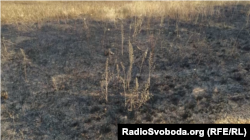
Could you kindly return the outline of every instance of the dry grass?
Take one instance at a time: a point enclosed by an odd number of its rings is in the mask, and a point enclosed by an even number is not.
[[[226,118],[217,120],[216,119],[215,123],[220,124],[250,124],[250,119],[248,118],[249,119],[243,118],[232,116],[227,116]]]
[[[130,61],[129,69],[127,75],[128,76],[127,79],[127,86],[128,90],[130,87],[131,77],[133,64],[134,62],[134,54],[133,47],[130,41],[129,42],[129,48],[128,46],[129,50],[129,63]]]
[[[103,67],[101,86],[101,93],[106,102],[105,110],[112,102],[115,103],[117,102],[114,97],[120,93],[123,96],[118,98],[124,100],[124,106],[130,111],[137,110],[144,105],[155,100],[161,96],[151,99],[153,91],[153,85],[161,86],[161,89],[172,92],[171,86],[179,91],[185,91],[174,84],[169,84],[171,79],[169,81],[156,83],[154,70],[156,62],[160,62],[164,63],[167,61],[157,61],[157,47],[161,47],[162,53],[166,53],[166,59],[169,59],[169,63],[180,61],[180,64],[185,59],[190,57],[183,57],[190,55],[188,51],[186,55],[184,49],[177,53],[172,46],[174,41],[165,39],[166,35],[161,32],[165,26],[164,19],[176,19],[176,33],[175,38],[181,36],[182,27],[179,23],[180,20],[189,21],[196,23],[200,17],[206,19],[207,16],[212,15],[220,17],[220,9],[215,6],[236,5],[240,4],[236,2],[203,2],[197,1],[195,2],[2,2],[1,19],[2,24],[10,24],[42,22],[46,20],[64,20],[78,18],[84,14],[84,22],[82,26],[86,34],[87,43],[90,44],[96,30],[100,31],[105,30],[101,34],[102,39],[100,45],[105,50],[106,62]],[[91,21],[89,18],[96,20],[112,20],[119,36],[117,36],[119,41],[117,47],[121,47],[121,52],[116,52],[111,48],[104,48],[109,40],[104,38],[113,37],[108,33],[109,27],[103,23],[103,28],[99,29],[91,28]],[[23,76],[28,85],[31,77],[29,65],[31,58],[29,60],[29,53],[24,54],[26,50],[20,49],[19,53],[22,63]],[[155,27],[151,17],[158,17],[160,26],[159,33],[146,36],[147,41],[142,40],[140,34],[142,27],[145,32],[145,26],[149,34],[150,29]],[[250,123],[249,118],[239,117],[232,115],[231,116],[223,117],[215,121],[215,123]],[[214,52],[204,47],[205,41],[200,40],[195,43],[199,48],[194,50],[197,55],[197,66],[205,58],[201,50],[207,51],[209,57]],[[5,46],[12,43],[2,39],[2,64],[16,55],[9,49]],[[63,83],[61,75],[51,76],[51,82],[56,94],[61,92]],[[160,107],[155,108],[155,112],[160,111],[167,111],[173,106],[160,108],[169,105],[164,101],[155,104]],[[239,50],[236,45],[237,39],[232,39],[232,46],[233,50],[230,55],[234,57],[238,55]],[[199,72],[190,73],[195,76],[190,76],[192,80],[188,80],[184,79],[181,84],[185,82],[192,85],[192,82],[199,78]],[[193,32],[189,37],[185,38],[183,46],[188,46],[188,42],[197,35]],[[195,88],[193,92],[194,97],[198,97],[200,92],[206,92],[201,88]],[[133,23],[126,23],[126,20],[117,22],[119,19],[128,18],[134,18]],[[8,91],[1,93],[1,99],[8,99]],[[71,79],[89,79],[84,76],[79,77],[78,75]],[[72,84],[72,90],[70,92],[79,87],[77,81],[76,84]],[[163,116],[161,123],[168,123],[167,117]],[[250,9],[245,23],[248,24],[250,15]],[[173,83],[181,78],[173,76]],[[141,45],[145,45],[145,49],[140,49]],[[128,24],[130,25],[130,31],[128,34]],[[180,114],[177,109],[176,118]],[[135,74],[132,73],[137,71],[137,66],[139,72]],[[174,114],[175,111],[165,113]],[[168,97],[175,97],[175,95],[169,95]],[[49,56],[48,60],[54,58]],[[74,80],[70,80],[70,82],[74,83]],[[175,102],[170,99],[170,103]],[[43,56],[46,57],[46,52]],[[75,58],[76,62],[79,59]],[[67,69],[70,69],[67,65]],[[76,67],[76,73],[78,72]]]
[[[109,63],[109,59],[107,58],[106,62],[105,71],[105,86],[106,96],[105,97],[107,103],[108,101],[108,83],[109,75],[108,77],[109,73],[108,67]]]
[[[8,92],[6,91],[1,91],[1,99],[3,100],[4,99],[8,99]]]
[[[220,11],[215,10],[215,6],[230,5],[236,5],[240,2],[204,2],[200,1],[190,2],[154,2],[66,2],[68,1],[60,2],[48,2],[44,1],[36,2],[8,2],[4,1],[6,2],[1,2],[1,20],[2,24],[16,23],[39,22],[52,19],[57,20],[65,19],[76,18],[80,15],[85,15],[96,20],[102,20],[109,19],[115,21],[116,19],[120,19],[133,16],[144,16],[153,17],[151,16],[177,18],[183,20],[192,20],[197,19],[198,15],[202,14],[203,17],[208,15],[219,14]]]

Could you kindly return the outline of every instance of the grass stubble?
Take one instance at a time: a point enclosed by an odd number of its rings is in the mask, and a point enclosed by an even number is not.
[[[179,21],[187,21],[197,23],[200,17],[204,19],[210,16],[220,16],[220,12],[214,8],[217,6],[236,5],[241,2],[204,2],[198,1],[194,2],[1,2],[1,24],[17,24],[34,23],[32,22],[42,23],[43,21],[54,20],[58,21],[63,20],[75,19],[82,15],[88,16],[84,20],[83,28],[85,28],[87,40],[91,39],[91,31],[86,20],[91,19],[102,21],[113,21],[116,28],[120,21],[121,39],[121,56],[124,56],[125,50],[128,49],[129,63],[128,67],[125,67],[126,62],[121,61],[113,64],[116,69],[116,80],[121,81],[123,93],[121,94],[124,98],[124,104],[130,112],[140,107],[150,99],[152,95],[150,92],[150,86],[153,69],[156,41],[160,40],[161,48],[165,41],[160,38],[162,29],[164,25],[164,19],[169,18],[176,19],[176,38],[180,38],[179,29]],[[142,51],[141,60],[139,64],[139,75],[142,75],[143,66],[148,55],[148,76],[147,80],[143,82],[132,76],[133,66],[135,65],[134,50],[133,42],[141,31],[143,23],[147,28],[147,34],[149,37],[149,47]],[[110,57],[107,57],[105,65],[105,73],[101,82],[101,89],[104,94],[104,97],[107,103],[109,102],[109,92],[113,92],[107,88],[109,88],[109,83],[115,79],[110,76],[115,74],[110,73],[110,62],[112,61]],[[157,38],[150,32],[152,27],[151,21],[153,17],[160,17],[160,27]],[[134,23],[129,25],[129,36],[125,39],[125,33],[123,19],[130,18],[134,19]],[[26,69],[28,61],[26,55],[22,49],[20,49],[23,59],[24,80],[27,81],[27,73]],[[232,57],[238,58],[236,57],[240,54],[236,54],[237,50],[236,40],[232,42],[233,46],[233,50],[231,53]],[[106,51],[104,47],[107,28],[105,24],[101,42],[104,52]],[[2,43],[3,48],[1,57],[4,61],[8,56],[8,51]],[[56,78],[52,77],[53,86],[57,92],[58,89]],[[246,27],[249,23],[250,9],[246,20]],[[185,44],[186,45],[194,34],[191,34]],[[249,123],[249,121],[243,120],[241,121],[245,123]],[[216,123],[225,122],[222,119]],[[108,49],[108,56],[112,52]],[[135,83],[133,88],[130,83]],[[234,123],[233,119],[231,119],[230,123]],[[128,43],[127,47],[125,44],[126,40]]]

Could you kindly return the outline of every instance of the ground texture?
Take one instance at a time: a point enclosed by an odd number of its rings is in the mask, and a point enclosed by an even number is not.
[[[135,34],[134,25],[135,21],[140,22],[140,20],[134,18],[123,20],[124,32],[124,53],[121,55],[121,21],[112,22],[94,21],[83,16],[76,20],[54,21],[24,25],[2,25],[1,74],[1,123],[2,139],[56,139],[60,140],[67,139],[117,139],[117,123],[245,123],[250,122],[250,27],[247,12],[250,6],[240,6],[231,8],[218,7],[221,14],[204,18],[200,16],[196,21],[188,22],[180,21],[166,17],[164,19],[143,17],[140,33]],[[138,78],[139,88],[147,81],[149,70],[148,60],[150,52],[153,52],[153,64],[149,88],[150,98],[131,111],[125,104],[123,93],[122,83],[111,78],[108,88],[109,102],[105,101],[104,91],[100,84],[104,81],[106,59],[109,58],[109,76],[117,75],[116,65],[122,62],[127,72],[129,65],[129,57],[128,53],[129,39],[133,47],[134,61],[131,75],[132,79],[130,84],[133,89],[135,84],[134,79]],[[140,71],[143,56],[146,50],[149,52],[144,62]],[[124,76],[120,67],[122,78]],[[108,50],[113,51],[113,55]]]

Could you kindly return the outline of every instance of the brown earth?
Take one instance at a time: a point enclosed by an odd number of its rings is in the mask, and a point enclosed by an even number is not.
[[[250,25],[247,16],[250,6],[238,6],[229,10],[225,7],[219,7],[221,14],[205,18],[199,17],[195,22],[185,22],[165,17],[161,27],[161,18],[154,18],[144,17],[141,30],[133,39],[135,18],[123,20],[124,30],[124,55],[121,54],[121,21],[113,22],[95,21],[87,18],[85,25],[83,16],[76,20],[58,21],[51,21],[26,25],[2,25],[1,74],[1,112],[1,123],[2,139],[117,139],[117,123],[250,123]],[[134,50],[134,56],[135,60],[133,65],[131,87],[135,85],[134,80],[137,76],[140,90],[147,79],[149,71],[148,56],[143,64],[141,74],[140,68],[144,52],[148,49],[153,55],[153,68],[149,91],[152,95],[145,103],[130,112],[124,102],[122,83],[114,78],[110,80],[108,88],[109,100],[106,104],[103,90],[99,84],[103,81],[106,59],[109,58],[109,72],[111,77],[116,74],[116,64],[123,63],[128,70],[129,64],[129,57],[128,53],[129,37]],[[108,50],[112,51],[114,55],[109,55]]]

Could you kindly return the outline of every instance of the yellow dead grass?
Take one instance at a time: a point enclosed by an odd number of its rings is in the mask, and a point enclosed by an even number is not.
[[[183,20],[192,20],[199,15],[206,16],[208,15],[219,14],[219,10],[215,10],[214,7],[216,6],[231,5],[236,5],[240,3],[236,2],[207,2],[197,1],[191,2],[187,1],[181,2],[182,1],[162,2],[99,2],[86,2],[82,1],[74,2],[65,1],[57,2],[49,2],[45,1],[35,2],[19,2],[5,1],[1,3],[1,23],[4,24],[16,23],[39,22],[45,20],[58,20],[63,19],[76,18],[80,15],[84,15],[92,18],[96,20],[105,20],[107,19],[112,20],[125,18],[131,16],[167,16],[173,18],[177,18]],[[249,3],[248,1],[244,3]]]
[[[250,118],[247,119],[238,117],[230,116],[227,117],[223,119],[220,119],[215,121],[216,124],[250,124]]]

